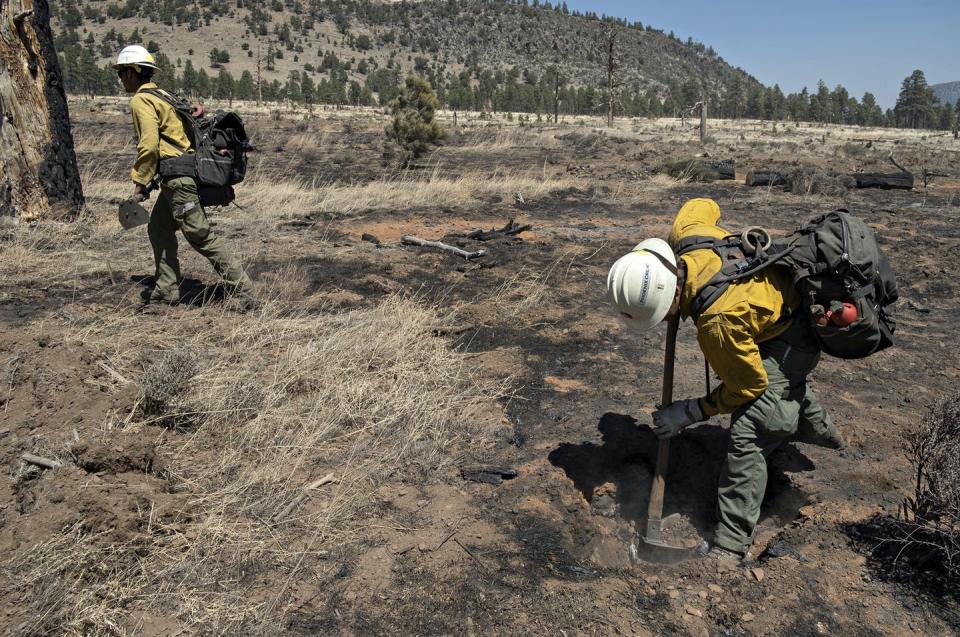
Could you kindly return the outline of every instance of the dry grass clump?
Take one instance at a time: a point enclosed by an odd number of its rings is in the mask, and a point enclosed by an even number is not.
[[[682,182],[687,182],[692,181],[709,183],[717,180],[721,177],[716,162],[695,159],[693,160],[683,160],[668,162],[659,167],[659,172],[666,174]]]
[[[791,193],[804,196],[813,195],[843,196],[853,186],[852,178],[848,176],[830,173],[812,167],[804,167],[793,171],[789,177]]]
[[[190,380],[200,371],[196,354],[184,348],[178,348],[167,352],[157,361],[146,368],[141,382],[140,407],[146,416],[162,416],[169,410],[171,401],[185,393],[189,386]]]
[[[491,406],[500,389],[478,383],[462,356],[430,333],[439,320],[435,309],[395,296],[376,307],[337,314],[309,315],[267,300],[257,315],[224,315],[224,330],[197,330],[190,313],[169,316],[144,333],[144,323],[126,317],[92,323],[74,336],[104,349],[114,362],[137,343],[152,352],[175,337],[183,344],[145,372],[142,393],[161,408],[174,404],[192,404],[195,428],[162,447],[169,487],[190,502],[175,521],[150,519],[147,537],[135,548],[103,544],[108,540],[72,531],[15,556],[8,566],[27,582],[26,589],[69,634],[133,634],[129,627],[110,632],[120,609],[177,617],[184,630],[223,635],[283,633],[283,614],[299,575],[324,570],[329,553],[346,552],[373,511],[379,484],[413,479],[430,482],[468,448],[474,453],[487,448],[500,419]],[[337,481],[312,491],[307,486],[330,473]],[[121,369],[132,376],[133,359]],[[63,586],[58,582],[83,582],[78,586]],[[66,556],[91,554],[90,560]],[[91,559],[102,566],[90,570]],[[127,429],[143,425],[133,420]]]

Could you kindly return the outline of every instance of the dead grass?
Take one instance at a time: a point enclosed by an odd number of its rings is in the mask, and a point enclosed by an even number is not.
[[[156,385],[156,379],[199,364],[198,375],[187,374],[177,392],[165,392],[142,417],[119,420],[111,426],[129,431],[174,417],[187,433],[167,447],[167,478],[173,491],[190,495],[182,524],[154,523],[150,541],[135,560],[131,547],[112,545],[73,529],[16,555],[6,567],[21,578],[39,609],[32,635],[42,633],[58,625],[68,634],[125,634],[116,617],[132,608],[176,616],[183,627],[206,634],[267,634],[283,632],[281,619],[299,574],[321,568],[324,555],[352,544],[355,529],[370,514],[377,487],[386,480],[430,481],[453,463],[461,450],[481,451],[499,425],[489,406],[503,388],[477,382],[462,357],[429,333],[443,317],[414,299],[394,297],[373,308],[337,314],[308,315],[276,300],[268,300],[257,315],[239,317],[211,309],[208,318],[221,323],[223,330],[197,330],[192,313],[147,325],[133,316],[79,318],[68,339],[96,346],[127,378],[139,378],[145,392]],[[330,472],[338,481],[304,498],[305,485]],[[257,583],[256,573],[280,573],[284,579]],[[138,366],[151,359],[160,361],[138,374]]]
[[[379,180],[357,185],[334,184],[302,179],[278,179],[276,175],[258,172],[244,184],[240,199],[244,206],[263,215],[311,213],[334,213],[348,216],[378,210],[402,211],[434,207],[449,207],[466,206],[494,196],[507,198],[519,190],[528,201],[549,195],[553,191],[578,186],[579,182],[570,178],[545,177],[536,171],[518,172],[492,176],[488,174],[472,173],[449,177],[439,166],[427,173],[402,173],[389,175]]]

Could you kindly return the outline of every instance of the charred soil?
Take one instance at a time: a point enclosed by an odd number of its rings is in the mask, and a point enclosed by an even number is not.
[[[956,600],[914,571],[893,576],[862,530],[876,516],[893,515],[912,482],[898,439],[935,397],[955,387],[960,370],[954,273],[960,268],[956,163],[951,177],[914,192],[849,191],[837,196],[796,194],[777,188],[748,189],[742,182],[684,183],[653,174],[657,165],[703,151],[672,123],[610,133],[585,127],[465,127],[412,174],[390,175],[379,164],[378,120],[322,113],[303,122],[253,117],[254,138],[265,151],[250,169],[265,175],[248,208],[212,212],[218,230],[243,257],[268,307],[250,313],[233,309],[205,262],[181,248],[195,303],[141,312],[138,295],[152,266],[145,232],[122,233],[113,218],[131,148],[89,148],[92,139],[127,132],[122,115],[81,112],[75,116],[91,209],[79,224],[15,229],[0,238],[0,452],[8,472],[0,500],[0,545],[6,558],[0,607],[5,634],[393,634],[948,635],[960,627]],[[811,382],[853,447],[845,453],[792,443],[771,456],[768,492],[749,563],[741,568],[694,561],[668,567],[630,559],[644,518],[657,445],[648,425],[661,388],[664,328],[638,336],[627,331],[605,304],[605,276],[610,263],[644,237],[664,236],[679,205],[697,195],[717,199],[727,228],[760,225],[784,233],[821,211],[843,206],[864,217],[880,236],[901,284],[896,347],[857,363],[824,358]],[[670,541],[690,547],[710,530],[726,440],[724,418],[688,430],[672,445],[664,514]],[[456,389],[465,397],[455,405],[437,404],[445,434],[418,431],[357,489],[347,491],[349,468],[388,442],[383,434],[351,447],[383,422],[401,428],[422,413],[406,407],[397,421],[374,400],[378,391],[430,402]],[[224,506],[219,522],[243,524],[248,538],[274,538],[240,551],[227,540],[198,556],[198,573],[171,559],[212,535],[231,533],[211,526],[206,505],[267,464],[286,458],[291,492],[252,487]],[[313,414],[331,383],[352,387],[354,373],[376,379],[375,391],[357,396],[316,455],[277,455],[303,414]],[[386,331],[405,332],[412,315],[419,331],[398,349],[436,352],[397,366],[397,352],[370,349],[361,366],[296,374],[300,346],[329,349],[328,368],[355,350],[310,334],[316,328],[369,341]],[[190,347],[203,396],[184,388],[161,419],[143,411],[145,377],[165,352]],[[709,153],[738,160],[738,172],[782,158],[786,141],[747,129],[715,142]],[[690,325],[680,331],[675,397],[702,393],[705,369]],[[803,144],[824,131],[798,132],[795,161],[819,169],[847,161],[829,144]],[[404,233],[490,253],[477,261],[399,244]],[[421,394],[402,377],[435,364],[462,369],[462,386],[439,373]],[[464,480],[459,468],[478,465],[514,469],[517,477],[494,484]],[[501,227],[511,217],[533,229],[482,243],[465,237],[472,229]],[[393,202],[405,189],[420,188],[408,201],[345,207],[335,202],[371,200],[378,184]],[[57,459],[63,466],[52,471],[23,463],[24,452]],[[331,472],[338,481],[314,488],[287,510],[301,487]],[[908,152],[936,158],[959,149],[928,149],[918,139]],[[277,200],[292,179],[304,193]],[[523,190],[527,178],[549,184],[534,194]],[[278,370],[291,374],[275,402]],[[461,190],[435,191],[445,179]],[[303,157],[279,149],[310,148]],[[71,559],[97,568],[70,569]]]

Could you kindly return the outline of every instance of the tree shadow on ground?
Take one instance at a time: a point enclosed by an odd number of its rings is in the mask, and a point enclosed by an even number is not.
[[[637,426],[637,421],[630,416],[606,412],[597,423],[603,443],[563,443],[549,454],[550,463],[563,470],[583,496],[595,509],[609,506],[599,499],[614,497],[618,515],[640,528],[646,517],[651,482],[656,461],[658,441],[651,429]],[[672,440],[664,501],[664,517],[675,513],[686,517],[702,536],[708,535],[716,523],[717,482],[727,450],[728,430],[716,426],[702,425],[687,430]],[[808,502],[808,496],[793,485],[786,474],[813,469],[812,461],[790,445],[784,445],[768,459],[769,479],[760,520],[775,517],[778,524],[784,524],[796,518],[799,508]],[[615,495],[597,494],[598,488],[610,482],[615,488]]]

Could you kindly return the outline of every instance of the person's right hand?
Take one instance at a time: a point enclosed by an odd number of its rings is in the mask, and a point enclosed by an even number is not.
[[[143,185],[135,182],[134,192],[131,198],[134,201],[138,203],[145,201],[149,198],[149,190]]]

